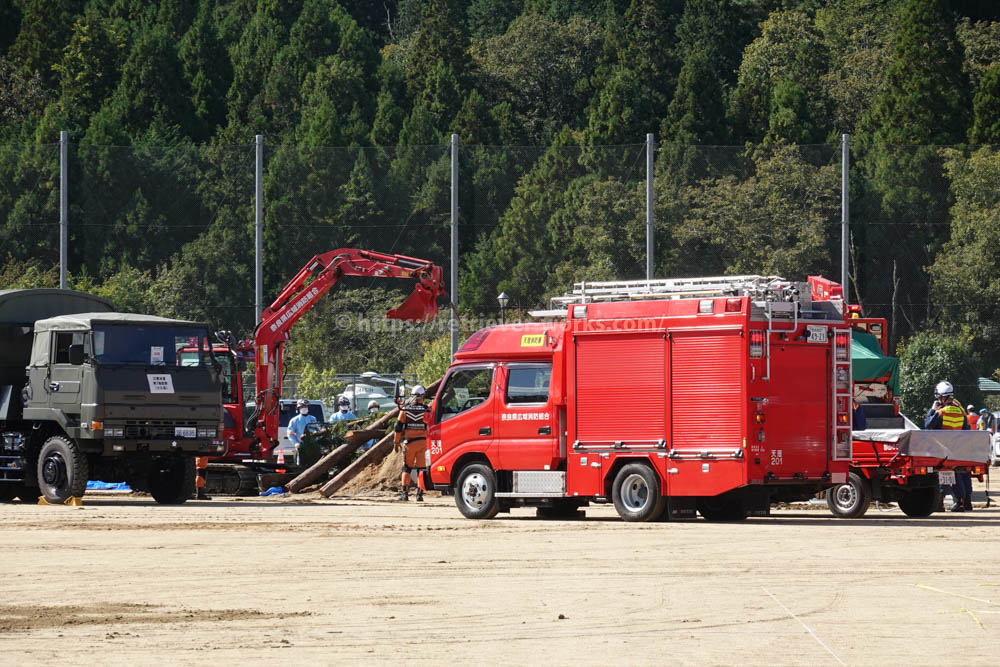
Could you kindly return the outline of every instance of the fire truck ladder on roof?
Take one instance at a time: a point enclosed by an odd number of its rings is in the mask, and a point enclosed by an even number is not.
[[[726,296],[749,296],[766,301],[792,301],[799,293],[793,283],[777,276],[740,275],[713,277],[617,281],[576,282],[572,293],[550,299],[552,308],[567,307],[571,305],[601,302]]]

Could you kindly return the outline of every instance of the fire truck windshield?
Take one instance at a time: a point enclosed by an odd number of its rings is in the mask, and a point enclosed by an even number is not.
[[[94,328],[93,337],[94,357],[99,364],[109,365],[162,366],[205,366],[211,364],[204,341],[208,339],[208,332],[202,329],[185,327],[114,325],[102,325]],[[188,361],[178,360],[178,350],[185,347],[195,347],[194,358]]]

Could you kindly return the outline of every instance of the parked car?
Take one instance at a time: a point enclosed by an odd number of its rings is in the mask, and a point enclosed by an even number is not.
[[[991,435],[990,458],[990,465],[995,466],[1000,465],[1000,431],[1000,411],[995,411],[986,415],[987,420],[987,430]]]

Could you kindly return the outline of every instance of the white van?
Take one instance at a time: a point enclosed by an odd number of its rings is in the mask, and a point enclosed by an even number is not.
[[[294,462],[295,448],[289,440],[287,434],[288,423],[297,413],[297,399],[281,399],[279,406],[279,424],[278,435],[279,445],[274,449],[272,456],[277,458],[279,449],[284,453],[286,462],[290,464]],[[309,414],[315,417],[317,421],[317,427],[321,428],[326,421],[326,405],[320,400],[309,400]]]

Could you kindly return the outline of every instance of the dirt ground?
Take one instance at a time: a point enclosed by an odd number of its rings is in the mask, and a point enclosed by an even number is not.
[[[305,498],[217,499],[164,508],[144,498],[93,492],[80,508],[0,504],[0,558],[6,569],[0,583],[0,664],[287,664],[448,663],[461,660],[482,664],[839,664],[1000,664],[1000,508],[979,506],[970,514],[938,514],[920,521],[873,507],[862,520],[836,520],[823,508],[797,506],[733,525],[696,521],[635,525],[621,522],[610,506],[592,506],[582,521],[539,520],[526,508],[484,523],[462,519],[449,497],[402,505],[382,498]]]

